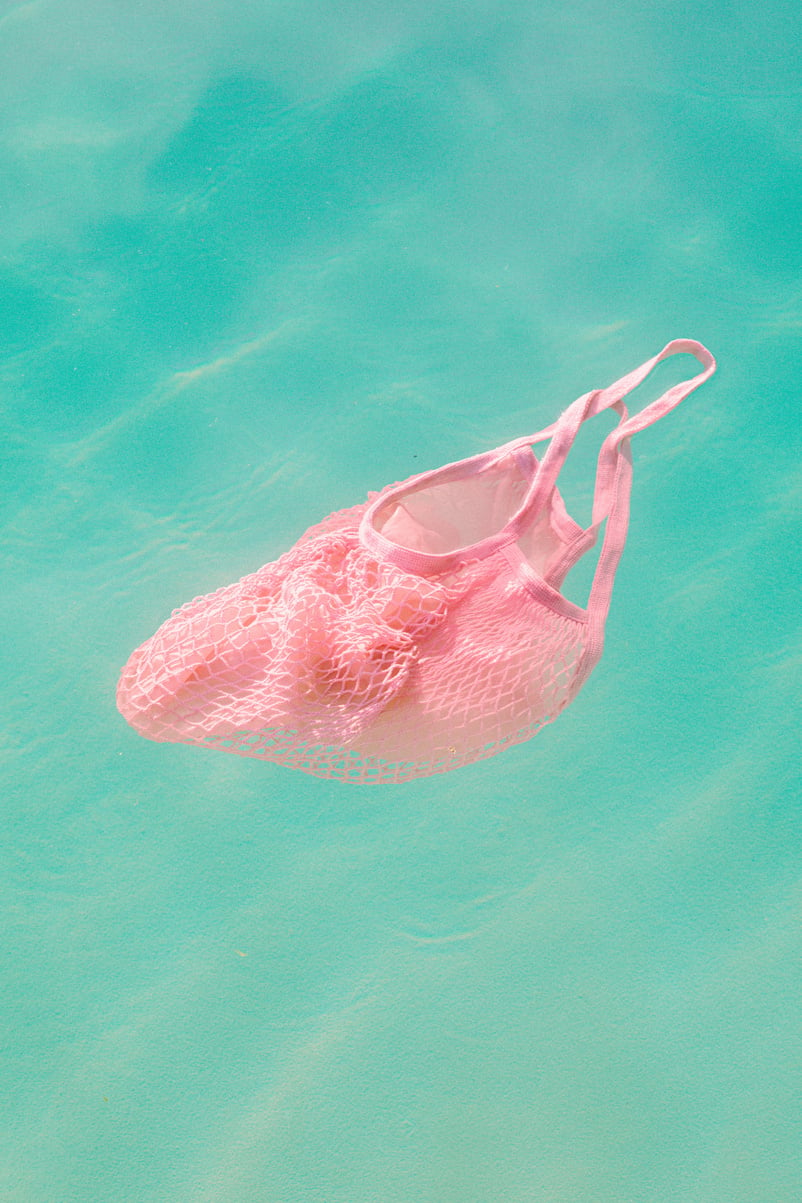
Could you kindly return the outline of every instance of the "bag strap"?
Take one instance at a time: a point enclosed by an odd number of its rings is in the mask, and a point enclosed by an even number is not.
[[[620,422],[604,441],[599,454],[591,525],[588,530],[594,536],[606,521],[604,536],[587,605],[589,625],[582,676],[587,675],[601,654],[605,622],[610,603],[615,575],[625,543],[629,520],[632,467],[630,437],[656,422],[710,377],[716,369],[715,359],[703,345],[693,340],[673,340],[657,355],[598,394],[598,407],[594,403],[593,412],[612,407],[620,414]],[[690,353],[703,365],[702,372],[667,389],[659,398],[630,418],[622,399],[643,381],[658,363],[672,355]]]
[[[541,508],[554,486],[560,471],[582,424],[607,408],[615,409],[622,419],[603,445],[599,458],[600,470],[605,455],[616,449],[624,440],[653,423],[676,406],[691,392],[711,376],[716,366],[713,355],[696,340],[680,339],[668,343],[661,352],[606,388],[585,394],[570,405],[554,423],[533,435],[518,438],[498,449],[495,456],[500,459],[516,449],[550,440],[523,506],[515,516],[514,522],[518,533],[525,527],[528,516]],[[643,382],[658,363],[672,355],[689,352],[703,364],[704,371],[691,379],[676,384],[638,414],[630,418],[622,402],[625,397]],[[599,494],[599,475],[594,504],[594,525]]]
[[[557,421],[536,434],[515,439],[494,450],[416,476],[377,495],[367,507],[360,523],[360,539],[372,553],[411,572],[427,573],[449,571],[466,559],[465,548],[446,553],[428,553],[403,547],[386,538],[374,525],[376,514],[392,497],[397,501],[417,489],[479,473],[519,451],[527,451],[526,464],[531,464],[531,445],[550,440],[519,509],[502,529],[467,549],[471,554],[486,556],[517,540],[526,528],[532,514],[537,514],[550,498],[563,463],[583,423],[606,408],[614,408],[622,421],[605,441],[600,452],[591,526],[568,549],[564,565],[566,571],[593,543],[602,524],[607,518],[607,526],[588,607],[590,623],[602,633],[615,571],[626,535],[630,486],[629,436],[660,418],[711,375],[716,366],[712,356],[700,343],[690,340],[675,340],[650,360],[605,389],[587,393],[568,407]],[[694,355],[706,368],[700,375],[674,386],[630,420],[622,399],[643,380],[660,360],[683,351]]]

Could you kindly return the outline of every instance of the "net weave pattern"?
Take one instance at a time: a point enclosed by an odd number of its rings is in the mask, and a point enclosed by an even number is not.
[[[191,743],[276,762],[316,776],[358,783],[396,783],[457,768],[527,739],[558,715],[575,694],[585,639],[585,623],[538,604],[501,552],[461,565],[459,572],[423,577],[376,558],[358,539],[364,504],[336,513],[312,528],[278,560],[232,584],[183,605],[132,655],[120,679],[117,701],[124,718],[143,735],[151,739]]]

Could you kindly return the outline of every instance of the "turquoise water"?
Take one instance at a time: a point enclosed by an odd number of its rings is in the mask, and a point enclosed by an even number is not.
[[[800,469],[802,90],[798,4],[486,4],[110,5],[33,0],[0,13],[0,394],[3,406],[2,916],[0,1198],[23,1203],[795,1203],[802,1197],[802,819],[800,812]],[[715,379],[634,443],[633,516],[601,664],[571,709],[529,743],[453,775],[373,791],[324,782],[273,766],[139,739],[115,713],[118,669],[173,607],[278,557],[311,522],[386,483],[545,426],[575,397],[630,370],[676,336],[703,340],[720,360]],[[568,479],[568,500],[586,518],[590,480],[581,453]],[[642,395],[683,376],[677,360]]]

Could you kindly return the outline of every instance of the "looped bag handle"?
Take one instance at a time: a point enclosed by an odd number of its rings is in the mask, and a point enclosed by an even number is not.
[[[591,546],[604,519],[609,519],[591,600],[603,627],[616,566],[626,537],[630,476],[626,475],[629,437],[668,412],[712,374],[716,365],[710,352],[694,340],[674,340],[653,358],[603,390],[589,392],[572,403],[554,423],[535,434],[517,438],[495,449],[414,477],[377,496],[367,508],[360,525],[360,537],[364,545],[375,554],[409,571],[425,574],[450,570],[470,557],[486,556],[518,540],[533,515],[547,503],[563,464],[582,424],[606,408],[614,408],[622,420],[603,445],[599,457],[592,526],[583,535],[581,551]],[[501,529],[472,545],[445,553],[418,552],[388,540],[374,524],[378,511],[391,499],[398,501],[415,490],[478,473],[525,449],[531,454],[531,446],[550,440],[519,508]],[[704,365],[704,372],[674,386],[630,420],[622,399],[642,382],[660,360],[683,351],[692,354]],[[574,546],[573,550],[574,558],[581,553]]]
[[[619,413],[621,420],[605,441],[599,456],[593,522],[597,525],[597,509],[602,505],[610,487],[606,472],[607,460],[627,438],[657,421],[712,375],[716,366],[712,354],[696,340],[680,339],[671,341],[655,356],[606,388],[589,392],[572,403],[553,424],[533,435],[518,438],[498,449],[495,457],[500,458],[517,449],[550,440],[527,496],[508,526],[518,534],[526,525],[530,514],[539,510],[553,489],[564,462],[583,423],[609,407]],[[672,355],[689,352],[703,365],[704,371],[693,378],[674,385],[638,414],[629,419],[623,399],[644,381],[658,363]]]
[[[629,521],[632,466],[630,443],[632,435],[655,423],[710,377],[717,367],[713,356],[701,343],[682,338],[668,343],[660,353],[607,388],[593,395],[588,407],[587,418],[606,408],[613,408],[620,414],[620,421],[604,442],[599,453],[591,525],[586,533],[594,536],[606,521],[604,536],[588,600],[588,639],[579,673],[580,679],[589,672],[601,654],[605,621],[609,608],[615,575],[625,543]],[[642,382],[657,364],[673,354],[690,353],[702,364],[702,372],[667,389],[659,398],[630,418],[622,399]],[[569,426],[575,426],[573,414]]]

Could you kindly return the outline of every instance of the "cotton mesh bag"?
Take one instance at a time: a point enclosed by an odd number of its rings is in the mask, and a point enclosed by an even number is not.
[[[527,740],[571,703],[599,659],[614,578],[626,538],[632,471],[630,437],[659,419],[714,373],[715,363],[709,351],[693,340],[677,340],[615,384],[580,396],[550,427],[492,450],[412,477],[312,526],[286,554],[235,583],[183,605],[131,656],[120,677],[116,701],[122,714],[139,733],[153,740],[190,743],[279,763],[314,775],[356,783],[398,783],[457,768]],[[555,482],[582,423],[608,408],[618,414],[618,424],[603,442],[598,459],[591,525],[584,529],[569,516]],[[622,400],[662,360],[679,353],[695,355],[704,371],[674,386],[632,418]],[[604,529],[589,599],[585,608],[568,601],[560,589],[569,571],[594,544]],[[540,461],[532,446],[549,441]]]

